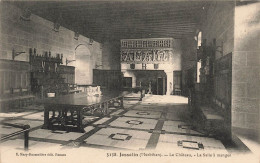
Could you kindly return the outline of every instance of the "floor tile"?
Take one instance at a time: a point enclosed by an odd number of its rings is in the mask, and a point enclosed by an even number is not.
[[[30,125],[31,129],[32,128],[43,125],[43,121],[36,121],[28,120],[14,119],[15,120],[10,120],[6,121],[6,123],[17,124],[22,125],[26,125],[26,124]]]
[[[3,125],[0,124],[0,133],[5,135],[9,134],[22,130],[21,128],[17,128],[9,126]]]
[[[157,120],[149,119],[138,118],[124,117],[119,117],[119,118],[109,124],[111,126],[119,127],[123,127],[137,129],[145,129],[147,130],[154,129],[155,126],[157,122]]]
[[[49,139],[52,135],[56,134],[54,132],[53,134],[51,130],[43,129],[39,129],[34,131],[33,131],[29,133],[30,137],[40,138],[44,138]],[[62,132],[61,130],[60,132]]]
[[[131,110],[127,112],[123,115],[128,116],[138,117],[155,118],[160,118],[161,114],[161,112],[149,111],[141,111],[135,110]]]
[[[66,141],[73,140],[77,139],[78,138],[83,135],[85,134],[83,133],[73,132],[65,133],[67,132],[63,132],[57,131],[64,134],[54,134],[49,137],[49,139],[60,140]]]
[[[164,107],[156,106],[158,107],[154,106],[147,106],[139,105],[133,108],[135,110],[139,110],[152,111],[162,111],[166,108]]]
[[[228,151],[226,149],[222,148],[215,148],[207,147],[196,149],[183,148],[182,146],[178,146],[178,144],[171,143],[165,142],[159,142],[156,147],[156,150],[165,151],[174,151],[174,153],[178,152],[179,153],[183,152],[191,154],[195,154],[196,155],[197,153],[214,152],[215,154],[219,153],[224,154],[228,154]]]
[[[105,128],[107,129],[102,129],[96,133],[85,140],[88,144],[104,145],[105,146],[116,147],[129,149],[138,150],[141,148],[144,149],[148,141],[151,134],[147,132],[139,131],[134,131],[119,129],[109,128]],[[128,138],[130,139],[125,139]]]
[[[117,115],[124,111],[123,109],[120,109],[110,114],[111,115]]]
[[[116,121],[121,121],[119,122],[125,123],[127,121],[131,120],[142,121],[144,123],[152,124],[156,124],[157,122],[157,120],[151,119],[138,118],[132,117],[118,117],[120,118],[116,119]]]
[[[221,142],[221,141],[211,138],[204,137],[192,136],[185,135],[169,134],[161,134],[159,138],[159,142],[164,142],[176,144],[179,142],[177,141],[194,141],[202,143],[204,147],[211,148],[225,149],[224,145]]]
[[[194,134],[202,135],[202,134],[196,131],[191,129],[192,127],[191,125],[184,123],[186,122],[176,121],[164,121],[164,124],[162,130],[165,130],[167,132],[175,132],[179,133]]]
[[[0,113],[0,117],[10,117],[8,118],[15,117],[22,116],[33,113],[37,113],[34,111],[27,111],[23,112],[12,112],[4,113]]]
[[[85,130],[83,131],[88,132],[95,128],[95,127],[92,126],[88,126],[83,129]]]
[[[143,131],[130,130],[124,129],[108,128],[104,128],[95,133],[96,134],[101,135],[105,135],[109,136],[109,135],[117,133],[130,134],[133,138],[140,139],[148,140],[151,134],[152,133],[150,133]]]
[[[105,122],[110,119],[112,118],[105,117],[99,120],[92,124],[97,124],[95,125],[100,124],[101,124]]]
[[[44,112],[37,112],[39,113],[32,114],[25,116],[23,116],[23,118],[28,119],[33,119],[40,120],[44,120]]]
[[[171,120],[177,120],[175,121],[179,120],[183,120],[182,119],[179,113],[170,113],[168,112],[166,116],[166,119]]]

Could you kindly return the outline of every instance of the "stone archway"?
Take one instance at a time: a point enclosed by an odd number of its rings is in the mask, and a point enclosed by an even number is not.
[[[93,76],[93,71],[92,73],[93,66],[91,54],[89,48],[84,44],[79,44],[75,49],[75,61],[76,59],[75,68],[75,83],[80,84],[92,84]]]

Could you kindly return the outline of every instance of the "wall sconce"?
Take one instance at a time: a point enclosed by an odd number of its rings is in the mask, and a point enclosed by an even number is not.
[[[79,32],[74,32],[74,39],[77,40],[78,40],[79,34]]]
[[[89,45],[92,45],[94,41],[91,37],[89,40]]]
[[[20,19],[26,21],[30,21],[31,11],[29,8],[25,8],[27,9],[24,9],[21,16],[20,15]]]
[[[20,55],[21,54],[26,52],[16,52],[13,48],[12,53],[12,59],[14,60],[16,56]]]
[[[66,57],[66,67],[68,64],[69,63],[77,60],[68,60]]]
[[[216,52],[222,53],[221,54],[223,57],[223,41],[222,41],[220,46],[216,46]],[[220,50],[217,49],[220,48]]]
[[[59,32],[60,25],[57,21],[55,24],[54,22],[54,28],[52,29],[56,32]]]
[[[95,64],[95,68],[102,67],[104,65],[99,65]]]

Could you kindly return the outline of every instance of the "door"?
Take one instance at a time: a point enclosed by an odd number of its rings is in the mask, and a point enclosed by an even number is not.
[[[181,83],[182,85],[181,80],[182,82],[181,78],[182,80],[181,71],[174,71],[173,74],[174,85],[173,86],[174,89],[178,89],[181,90]]]
[[[160,95],[165,95],[166,93],[166,78],[164,77],[158,77],[157,80],[157,94]]]

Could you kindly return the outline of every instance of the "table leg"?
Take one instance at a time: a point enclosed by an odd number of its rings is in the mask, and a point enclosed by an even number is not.
[[[61,113],[61,125],[64,130],[68,131],[67,124],[67,120],[68,122],[67,117],[67,110],[65,109],[66,110],[62,110]]]
[[[53,119],[55,116],[55,110],[51,111],[53,112],[52,117]]]
[[[108,105],[109,101],[108,101],[104,103],[104,112],[106,116],[108,113],[108,107],[109,103]]]
[[[120,106],[123,110],[124,108],[123,101],[123,97],[121,97],[120,100]]]
[[[48,129],[49,127],[49,109],[45,107],[44,110],[44,123],[42,127],[44,129]]]
[[[78,131],[84,133],[85,131],[83,127],[82,121],[83,119],[83,114],[82,110],[78,110],[80,111],[77,111],[77,125]]]

